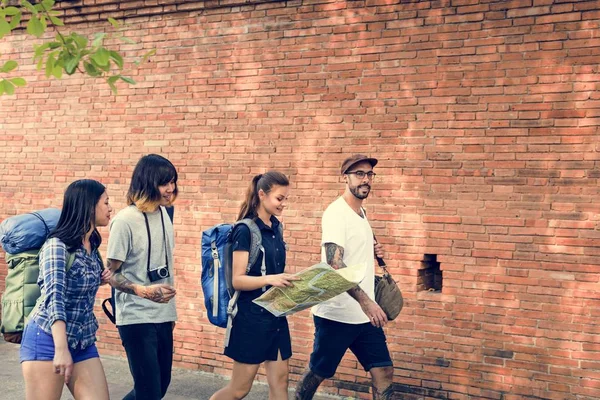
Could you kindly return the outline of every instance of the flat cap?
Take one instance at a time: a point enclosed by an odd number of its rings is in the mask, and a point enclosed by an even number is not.
[[[378,160],[367,156],[362,154],[356,154],[349,157],[344,160],[341,166],[341,174],[344,174],[354,165],[361,162],[366,162],[370,163],[373,168],[378,162]]]

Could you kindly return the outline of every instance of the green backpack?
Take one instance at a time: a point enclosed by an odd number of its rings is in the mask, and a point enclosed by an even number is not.
[[[10,254],[6,253],[6,262],[8,266],[8,272],[5,282],[5,290],[1,302],[2,306],[0,330],[7,342],[20,344],[23,331],[29,315],[34,309],[41,295],[40,289],[37,283],[39,272],[39,248],[16,254]],[[66,270],[68,272],[74,261],[75,252],[68,255]]]

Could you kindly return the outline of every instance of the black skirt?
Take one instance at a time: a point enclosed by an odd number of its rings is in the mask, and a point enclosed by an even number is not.
[[[237,314],[233,321],[229,344],[223,354],[238,362],[248,364],[259,364],[265,361],[276,361],[280,352],[282,361],[290,358],[292,354],[289,328],[286,317],[276,317],[265,309],[251,302],[239,302]]]

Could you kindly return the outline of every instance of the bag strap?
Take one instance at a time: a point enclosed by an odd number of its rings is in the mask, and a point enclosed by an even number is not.
[[[116,320],[114,306],[115,290],[112,286],[111,289],[111,297],[109,298],[104,299],[101,304],[103,310],[105,314],[113,324],[116,324]],[[107,303],[111,304],[111,308],[114,308],[111,312],[108,308]]]
[[[37,311],[42,303],[45,301],[46,297],[46,293],[42,293],[38,298],[34,307],[30,313],[25,322],[27,323],[30,317],[34,315]],[[65,274],[70,270],[74,262],[76,253],[74,252],[71,253],[66,250],[65,251],[67,255],[66,260],[65,270]],[[38,255],[38,261],[39,259],[39,253]]]
[[[43,223],[45,231],[45,235],[46,237],[50,234],[50,230],[46,222],[42,216],[37,212],[31,212],[30,214],[36,217]]]
[[[377,256],[376,255],[376,259],[378,264],[382,269],[386,275],[390,275],[387,269],[387,267],[385,261],[381,258]],[[365,209],[362,206],[361,208],[361,209],[365,218],[367,214]],[[376,244],[378,242],[376,238],[375,234],[372,234]]]
[[[233,229],[235,229],[238,225],[242,224],[248,227],[251,237],[250,244],[249,259],[246,271],[247,274],[258,258],[260,250],[262,246],[262,235],[258,226],[254,220],[249,218],[245,218],[235,223]]]
[[[74,262],[75,258],[75,252],[71,253],[67,252],[68,255],[65,268],[65,273],[69,271],[71,268]]]
[[[383,258],[377,256],[375,257],[379,266],[380,267],[381,267],[384,272],[384,273],[389,275],[385,261],[384,262]],[[373,233],[373,237],[375,241],[375,243],[379,243],[378,242],[375,235]]]
[[[232,229],[232,231],[240,224],[247,226],[250,231],[251,240],[250,241],[249,261],[245,271],[247,275],[259,256],[259,252],[262,252],[262,257],[261,274],[266,276],[266,266],[265,262],[266,257],[264,249],[262,245],[262,235],[258,226],[254,220],[249,218],[245,218],[235,223]],[[227,311],[228,317],[225,336],[224,347],[228,347],[233,321],[233,320],[237,314],[237,301],[241,292],[240,290],[236,290],[234,294],[231,298],[228,304]],[[262,287],[263,293],[266,289],[266,287]]]

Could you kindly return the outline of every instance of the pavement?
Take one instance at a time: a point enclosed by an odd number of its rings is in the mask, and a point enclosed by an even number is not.
[[[183,400],[198,399],[207,400],[215,392],[227,384],[228,379],[217,375],[196,371],[174,368],[170,386],[164,400]],[[19,346],[4,341],[0,336],[0,400],[13,400],[24,399],[24,384],[19,361]],[[101,356],[102,361],[109,385],[110,399],[121,399],[134,387],[126,359],[106,356]],[[268,400],[268,388],[266,384],[259,382],[255,382],[250,393],[245,399],[252,400]],[[73,397],[65,386],[61,400],[72,400]],[[313,400],[329,400],[336,399],[336,397],[316,395]],[[293,392],[290,390],[290,400]]]

